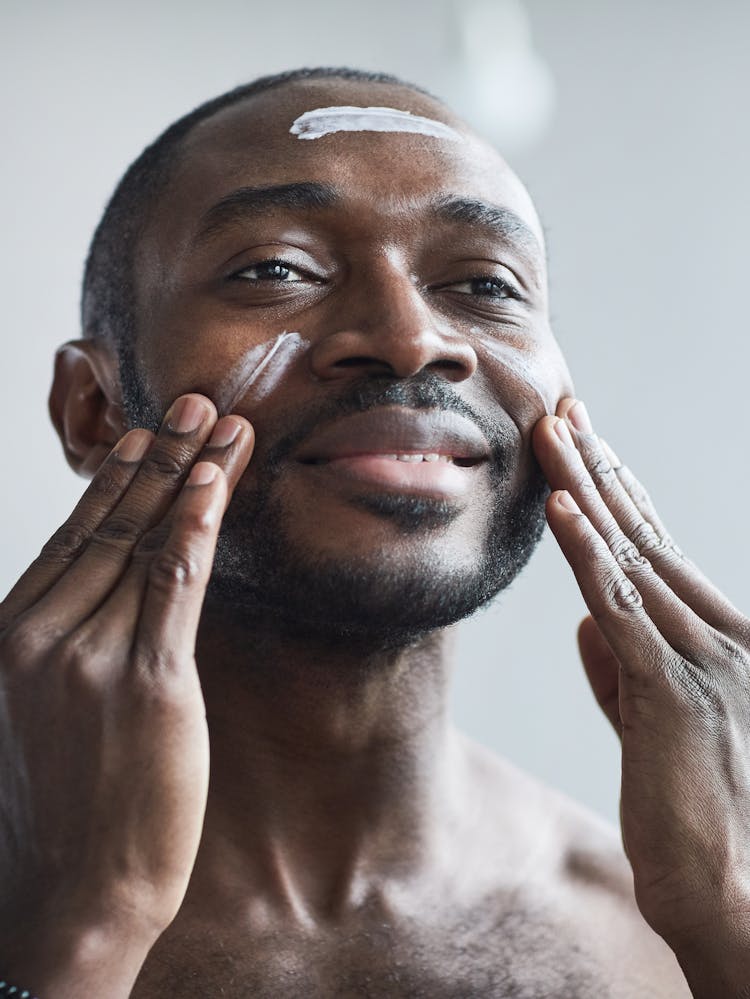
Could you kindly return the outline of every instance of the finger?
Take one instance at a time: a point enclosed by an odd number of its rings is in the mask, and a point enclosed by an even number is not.
[[[609,448],[595,435],[585,407],[580,401],[566,399],[560,409],[564,413],[575,444],[598,492],[623,533],[649,561],[654,569],[687,606],[712,626],[740,640],[746,636],[747,621],[724,595],[689,561],[675,545],[658,516],[646,491]]]
[[[132,481],[145,454],[153,441],[153,434],[144,429],[134,429],[124,436],[101,465],[71,515],[46,543],[39,555],[10,591],[0,606],[0,630],[38,601],[70,567],[103,521],[113,510]]]
[[[196,637],[205,591],[210,576],[218,533],[226,503],[227,483],[223,472],[212,462],[200,462],[193,469],[177,504],[169,537],[161,552],[150,563],[146,590],[136,638],[136,658],[139,668],[158,669],[178,669],[193,661]]]
[[[644,665],[653,669],[691,670],[693,679],[701,683],[711,683],[710,671],[739,658],[739,650],[688,608],[654,572],[646,560],[623,557],[623,548],[618,544],[614,552],[568,491],[554,491],[547,505],[548,522],[573,571],[584,599],[604,638],[622,667],[635,673],[642,673]]]
[[[587,616],[581,623],[578,630],[578,643],[581,657],[587,677],[597,702],[619,737],[623,736],[619,708],[619,664],[597,624],[591,616]]]
[[[121,576],[142,536],[160,521],[175,498],[208,438],[216,421],[216,410],[209,399],[192,394],[179,398],[168,413],[156,438],[141,462],[129,487],[115,507],[92,534],[88,543],[68,570],[34,607],[34,613],[43,617],[48,633],[68,633],[92,613],[108,595]]]
[[[669,643],[683,654],[700,651],[700,642],[705,642],[704,654],[708,648],[718,649],[721,644],[718,631],[678,596],[654,569],[651,563],[621,529],[606,503],[576,447],[567,422],[556,417],[544,417],[534,429],[534,444],[537,455],[553,490],[565,490],[571,493],[584,515],[606,544],[620,569],[632,580],[646,605],[648,613]],[[600,479],[603,473],[600,468],[596,473]]]
[[[122,578],[109,597],[87,622],[99,635],[107,636],[108,641],[120,647],[126,642],[128,649],[136,632],[152,561],[159,556],[167,544],[174,528],[175,519],[181,508],[179,500],[160,524],[153,528],[141,539]],[[226,417],[218,422],[215,431],[201,456],[201,462],[210,461],[221,469],[226,481],[225,510],[236,486],[250,459],[254,437],[252,427],[242,417]],[[238,430],[225,424],[233,420]]]

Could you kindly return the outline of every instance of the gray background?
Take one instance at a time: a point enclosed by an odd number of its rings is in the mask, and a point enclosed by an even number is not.
[[[108,3],[5,3],[0,10],[2,159],[0,263],[2,269],[3,355],[0,383],[4,446],[0,515],[2,525],[0,589],[6,590],[73,505],[83,486],[65,466],[46,418],[46,397],[55,345],[77,335],[77,288],[88,239],[112,187],[128,163],[167,123],[207,97],[256,75],[304,64],[346,64],[401,73],[477,114],[528,183],[549,234],[554,324],[597,428],[645,481],[678,541],[737,604],[750,607],[745,568],[750,550],[744,512],[748,487],[745,390],[748,363],[747,234],[750,218],[750,128],[748,124],[750,5],[738,2],[529,0],[521,10],[500,0],[475,10],[481,51],[459,46],[461,14],[446,0],[365,3],[287,0],[280,4],[233,0]],[[575,649],[575,626],[584,609],[568,570],[549,535],[526,573],[495,607],[462,626],[453,696],[457,720],[472,735],[615,821],[619,763],[616,741],[590,695]],[[522,37],[526,11],[537,56],[516,60],[509,42]]]

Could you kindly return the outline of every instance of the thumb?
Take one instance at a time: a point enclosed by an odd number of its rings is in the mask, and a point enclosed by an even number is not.
[[[622,725],[619,712],[619,663],[592,617],[588,615],[581,623],[578,630],[578,644],[585,671],[596,700],[617,733],[618,737],[622,737]]]

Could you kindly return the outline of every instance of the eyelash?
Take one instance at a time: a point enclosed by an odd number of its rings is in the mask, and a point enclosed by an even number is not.
[[[258,261],[233,274],[231,278],[257,283],[278,281],[280,283],[303,283],[306,278],[317,280],[302,269],[298,268],[279,258]],[[432,289],[438,291],[453,287],[457,285],[469,285],[480,283],[491,286],[502,294],[484,294],[477,292],[456,292],[469,297],[499,299],[509,298],[518,300],[522,297],[514,286],[502,278],[496,276],[478,275],[474,275],[455,282]],[[253,279],[249,279],[243,276],[249,271],[263,268],[277,268],[302,275],[300,279],[289,282],[277,274]]]

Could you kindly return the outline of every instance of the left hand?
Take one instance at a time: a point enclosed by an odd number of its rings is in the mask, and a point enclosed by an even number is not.
[[[750,622],[683,556],[668,537],[645,491],[592,431],[583,405],[567,398],[559,404],[556,417],[543,417],[534,430],[534,449],[553,491],[547,506],[548,521],[574,573],[591,615],[581,623],[578,644],[595,697],[622,740],[621,824],[625,849],[633,870],[636,900],[645,919],[679,956],[697,951],[750,954]]]

